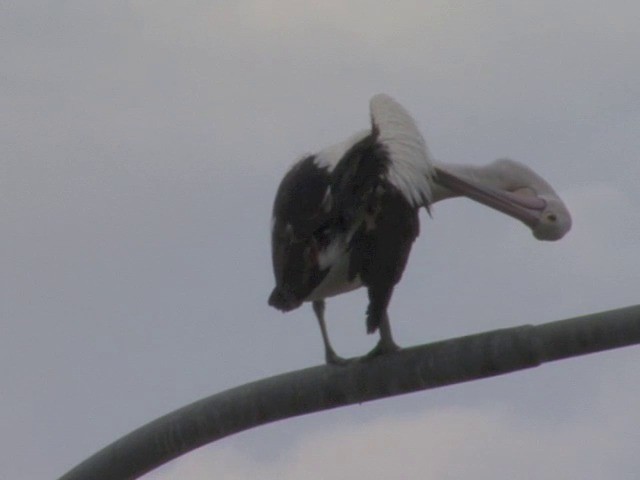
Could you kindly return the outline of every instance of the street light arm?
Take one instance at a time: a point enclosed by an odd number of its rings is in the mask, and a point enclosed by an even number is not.
[[[345,366],[324,365],[286,373],[247,384],[202,399],[148,423],[101,450],[64,475],[58,480],[127,480],[134,479],[185,453],[229,435],[278,420],[353,404],[503,374],[536,366],[546,362],[640,343],[640,305],[534,326],[528,325],[477,334],[409,348],[364,362],[355,362]]]

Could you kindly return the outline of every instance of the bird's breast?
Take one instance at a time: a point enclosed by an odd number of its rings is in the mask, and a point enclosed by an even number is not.
[[[326,266],[328,271],[320,283],[316,286],[305,300],[310,301],[320,300],[326,298],[334,296],[354,290],[362,286],[362,282],[359,275],[355,275],[353,278],[349,278],[349,256],[348,252],[343,250],[339,255],[332,256],[332,263]],[[322,260],[322,253],[320,257]]]

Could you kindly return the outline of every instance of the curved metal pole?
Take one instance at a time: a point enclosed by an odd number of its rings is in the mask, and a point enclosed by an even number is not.
[[[342,367],[324,365],[287,373],[240,386],[195,402],[144,425],[98,452],[64,475],[58,480],[117,480],[134,479],[179,456],[201,446],[237,432],[282,419],[366,401],[488,377],[537,366],[542,363],[619,347],[640,343],[640,305],[534,326],[528,325],[482,333],[406,349],[397,353]]]

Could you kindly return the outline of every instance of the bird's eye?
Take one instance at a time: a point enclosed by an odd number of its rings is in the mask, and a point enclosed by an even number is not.
[[[555,214],[551,213],[547,215],[547,219],[551,222],[553,222],[557,221],[557,216]]]

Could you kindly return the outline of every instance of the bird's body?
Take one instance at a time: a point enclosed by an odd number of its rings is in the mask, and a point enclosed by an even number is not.
[[[285,311],[298,307],[304,301],[322,302],[326,298],[364,286],[368,289],[367,331],[372,333],[382,326],[380,350],[388,350],[396,348],[390,336],[386,311],[395,285],[401,278],[413,243],[419,232],[418,209],[428,204],[431,193],[428,179],[433,171],[423,139],[409,114],[398,104],[387,96],[379,95],[371,100],[372,130],[352,137],[347,141],[305,158],[292,167],[283,180],[276,196],[273,215],[272,243],[276,286],[269,300],[270,305]]]
[[[364,286],[368,290],[369,303],[366,317],[367,333],[380,331],[380,341],[370,356],[388,352],[398,348],[392,339],[387,310],[395,286],[402,277],[413,243],[420,233],[418,210],[440,199],[460,194],[467,195],[466,187],[457,184],[458,177],[442,168],[437,169],[430,158],[423,138],[411,117],[403,107],[386,95],[376,95],[370,102],[372,128],[316,154],[307,156],[295,164],[284,177],[277,192],[273,210],[272,229],[272,255],[276,285],[269,299],[270,305],[283,311],[294,309],[311,300],[322,331],[327,362],[341,363],[330,344],[324,320],[324,299]],[[501,199],[508,206],[503,209],[492,204],[493,191],[484,191],[477,200],[527,222],[534,221],[521,218],[517,210],[510,210],[513,198]],[[443,186],[433,182],[439,172],[444,177]]]

